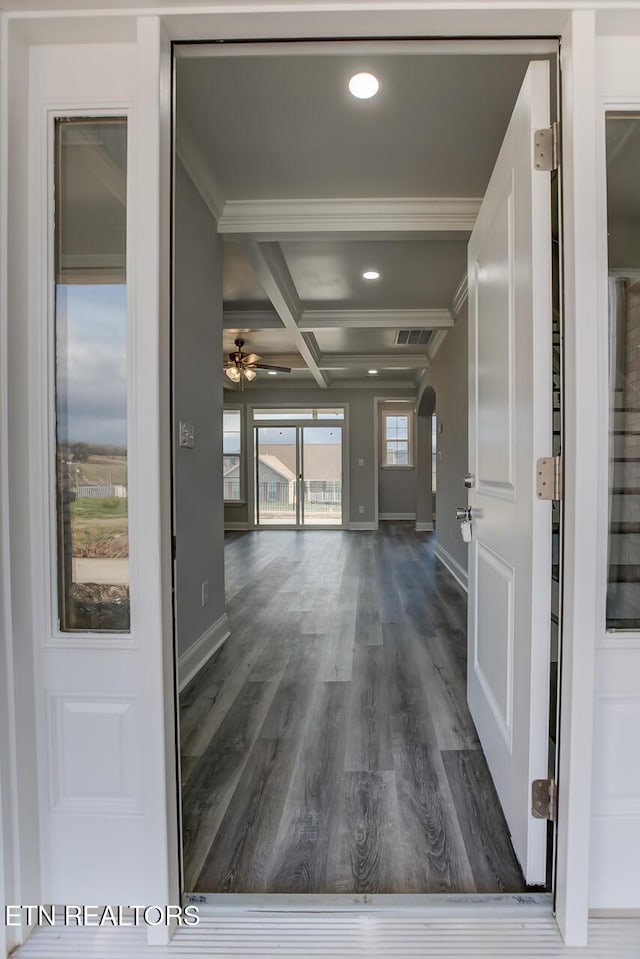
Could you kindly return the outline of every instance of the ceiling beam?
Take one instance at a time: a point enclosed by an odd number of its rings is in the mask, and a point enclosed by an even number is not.
[[[348,309],[338,307],[334,309],[312,310],[303,310],[298,326],[301,331],[316,331],[328,329],[427,329],[434,330],[451,328],[455,323],[451,314],[447,309]],[[224,329],[230,331],[245,331],[275,329],[284,329],[281,319],[273,310],[242,310],[226,309],[224,313]]]
[[[322,353],[317,361],[321,370],[332,370],[374,368],[378,370],[408,370],[429,368],[430,364],[428,354],[401,354],[397,353],[381,354],[357,354],[335,353]]]
[[[249,332],[258,330],[277,329],[284,329],[283,323],[277,313],[270,309],[262,310],[238,310],[226,309],[224,312],[224,330],[243,332]]]
[[[336,308],[323,310],[304,310],[298,327],[303,330],[317,330],[341,328],[353,328],[376,329],[382,328],[405,329],[434,329],[451,328],[455,323],[449,311],[445,309],[348,309]]]
[[[317,234],[352,234],[369,233],[380,235],[401,233],[460,232],[467,233],[473,230],[482,199],[461,197],[447,198],[393,197],[388,198],[255,200],[227,200],[218,224],[218,232],[224,234],[251,234],[263,239],[291,238],[297,234],[302,237]]]
[[[270,299],[284,326],[291,334],[297,348],[318,384],[322,388],[327,388],[330,379],[320,368],[317,361],[319,353],[318,345],[312,333],[300,331],[298,324],[302,314],[301,304],[294,284],[282,252],[276,243],[263,243],[252,241],[247,246],[264,290]]]

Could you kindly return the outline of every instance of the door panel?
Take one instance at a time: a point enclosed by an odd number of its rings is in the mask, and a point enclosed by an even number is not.
[[[483,318],[481,334],[478,338],[478,408],[477,458],[479,483],[485,491],[493,490],[496,495],[513,495],[513,420],[511,415],[513,404],[513,366],[512,361],[513,331],[512,287],[513,265],[511,261],[513,197],[513,183],[507,180],[504,185],[504,193],[497,198],[496,209],[474,263],[477,287],[478,313]]]
[[[338,526],[342,524],[342,430],[341,426],[321,427],[305,427],[301,428],[302,440],[301,470],[302,478],[302,524],[307,525]]]
[[[297,427],[255,427],[256,524],[262,526],[290,526],[299,524],[298,494],[299,455]]]
[[[549,126],[549,67],[545,62],[530,63],[469,244],[469,339],[470,385],[469,468],[475,479],[469,494],[473,527],[469,567],[469,704],[527,883],[544,883],[546,876],[546,823],[530,816],[530,781],[547,776],[548,748],[550,587],[551,579],[551,503],[537,501],[534,484],[536,459],[552,451],[552,355],[550,173],[533,170],[533,134],[536,129]]]

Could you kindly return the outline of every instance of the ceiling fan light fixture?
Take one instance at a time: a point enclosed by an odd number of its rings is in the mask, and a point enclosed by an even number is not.
[[[376,95],[379,89],[379,82],[377,78],[374,74],[367,72],[360,72],[352,76],[349,81],[348,86],[350,93],[355,97],[359,99],[370,99]]]
[[[241,374],[239,369],[235,367],[228,367],[224,370],[226,375],[232,382],[237,383],[241,380]]]
[[[247,381],[250,382],[256,377],[256,372],[252,369],[244,368],[242,373]]]

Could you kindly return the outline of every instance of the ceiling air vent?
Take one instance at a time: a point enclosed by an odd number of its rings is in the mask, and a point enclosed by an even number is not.
[[[431,330],[409,329],[411,330],[398,330],[396,334],[395,345],[427,345],[431,336]]]

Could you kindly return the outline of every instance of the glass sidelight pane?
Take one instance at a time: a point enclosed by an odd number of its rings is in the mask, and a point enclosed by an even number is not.
[[[297,521],[298,454],[297,449],[297,427],[257,427],[255,459],[256,475],[256,520],[259,525],[295,525]]]
[[[607,114],[606,125],[609,297],[609,514],[608,571],[606,625],[609,630],[640,630],[640,176],[640,114]]]
[[[241,410],[224,410],[223,415],[223,485],[225,502],[239,502],[242,498],[241,454],[242,450],[241,435]]]
[[[130,630],[128,514],[126,375],[127,312],[126,305],[126,225],[127,123],[123,118],[59,119],[55,127],[55,342],[56,480],[58,544],[59,617],[61,631],[126,631]]]
[[[302,432],[303,512],[303,525],[342,525],[342,429],[338,427],[305,427],[300,428]]]

